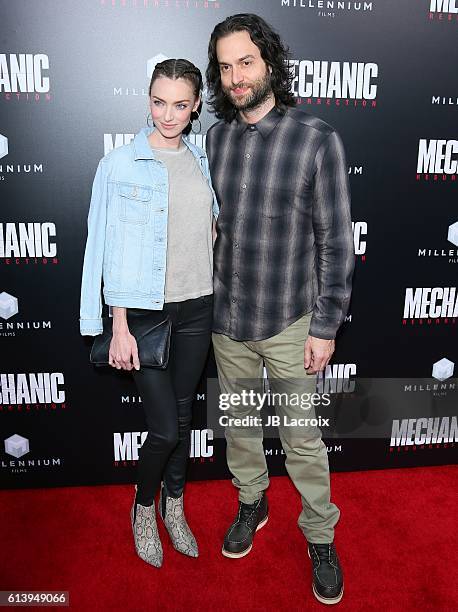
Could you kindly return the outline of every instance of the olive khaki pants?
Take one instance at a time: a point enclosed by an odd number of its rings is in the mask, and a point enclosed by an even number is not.
[[[315,426],[288,426],[295,417],[315,419],[316,413],[314,408],[293,405],[284,398],[304,397],[316,391],[316,375],[308,375],[304,368],[304,344],[308,334],[312,313],[307,313],[276,336],[260,341],[236,341],[222,334],[213,333],[213,342],[221,393],[240,395],[244,389],[263,394],[263,364],[267,369],[271,391],[278,394],[279,401],[274,404],[275,412],[280,418],[278,432],[286,456],[285,467],[302,498],[302,510],[297,523],[308,541],[314,543],[331,543],[334,538],[334,528],[340,516],[339,508],[330,501],[330,480],[327,450],[321,438],[321,431]],[[233,484],[239,488],[239,500],[245,503],[251,503],[260,498],[262,493],[270,485],[263,443],[263,425],[250,425],[246,427],[229,425],[224,429],[227,445],[227,464],[233,476]],[[260,417],[259,404],[242,405],[229,399],[230,406],[225,413],[231,418]]]

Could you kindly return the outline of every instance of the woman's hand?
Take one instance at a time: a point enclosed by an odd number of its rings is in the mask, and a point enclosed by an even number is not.
[[[122,307],[113,307],[113,335],[109,350],[109,364],[117,369],[133,370],[132,369],[140,370],[140,364],[138,354],[138,349],[135,337],[130,333],[127,322],[126,313],[126,308]]]
[[[139,371],[140,365],[136,340],[134,336],[127,330],[122,332],[114,333],[110,344],[109,353],[109,364],[117,369],[122,369],[130,371],[134,368]]]

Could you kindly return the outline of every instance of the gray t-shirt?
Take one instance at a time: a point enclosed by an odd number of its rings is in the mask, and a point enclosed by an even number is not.
[[[213,198],[211,190],[206,179],[203,175],[194,156],[185,144],[179,150],[153,148],[154,156],[166,166],[169,179],[168,210],[167,249],[165,293],[165,302],[177,302],[211,294],[213,290],[212,210]]]

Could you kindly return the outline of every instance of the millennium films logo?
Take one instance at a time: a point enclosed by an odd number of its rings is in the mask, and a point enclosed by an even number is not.
[[[0,133],[0,181],[5,180],[5,175],[8,176],[12,174],[19,174],[23,175],[36,174],[43,174],[43,163],[14,163],[8,160],[2,161],[9,153],[9,149],[8,138]]]
[[[220,9],[224,0],[97,0],[102,7],[113,9],[123,9],[124,11],[129,8],[136,9],[157,10],[161,9],[180,10],[186,10],[201,9],[205,10]]]
[[[144,86],[140,87],[136,86],[130,87],[113,87],[113,94],[115,97],[128,96],[148,96],[148,91],[149,83],[155,67],[157,64],[168,59],[168,56],[161,52],[147,60],[146,65],[146,74],[148,86]]]
[[[6,101],[21,101],[38,102],[51,100],[49,69],[49,59],[47,55],[42,53],[36,54],[25,53],[15,54],[3,54],[0,54],[0,94],[2,99]]]
[[[454,97],[436,96],[432,95],[431,100],[431,104],[435,106],[447,106],[445,105],[452,106],[458,106],[458,97]]]
[[[128,467],[137,465],[139,457],[139,451],[145,440],[148,434],[147,430],[142,432],[114,432],[113,434],[114,467]],[[214,437],[214,433],[212,429],[192,429],[191,435],[190,459],[194,462],[204,463],[208,461],[213,462],[214,447],[212,443]]]
[[[62,466],[62,459],[59,457],[31,457],[25,458],[25,455],[30,454],[30,445],[28,439],[18,434],[14,434],[4,440],[4,453],[15,459],[3,458],[0,463],[1,470],[6,470],[13,474],[27,473],[33,471],[43,471]]]
[[[429,13],[429,21],[435,21],[433,20],[439,21],[458,22],[458,0],[430,0]]]
[[[63,373],[55,372],[40,373],[0,373],[0,413],[19,412],[25,413],[34,412],[57,412],[69,408],[66,404],[65,382]]]
[[[23,320],[21,319],[13,321],[11,319],[16,318],[19,312],[18,298],[4,291],[0,292],[0,337],[14,337],[25,332],[40,330],[48,330],[52,328],[51,321],[37,321]]]
[[[458,170],[458,140],[432,139],[420,139],[418,146],[417,166],[416,181],[422,180],[436,182],[455,181]]]
[[[296,104],[335,106],[340,107],[375,108],[377,104],[377,92],[378,64],[371,62],[352,62],[324,61],[304,59],[293,59],[288,61],[292,79],[292,92],[296,99]]]
[[[272,440],[268,438],[265,438],[264,443],[264,452],[266,457],[286,457],[286,453],[282,447],[274,447],[272,443],[268,444]],[[343,452],[343,447],[341,443],[339,444],[326,444],[326,450],[328,455],[333,454],[339,454]]]
[[[445,357],[443,357],[432,365],[431,377],[440,382],[434,382],[428,379],[422,382],[404,383],[403,390],[404,393],[428,393],[437,398],[442,398],[447,396],[450,391],[456,392],[457,388],[455,380],[445,382],[452,377],[454,372],[454,362]]]
[[[455,324],[458,316],[458,296],[456,287],[437,287],[431,288],[407,287],[405,291],[404,309],[402,321],[402,325],[426,325]]]
[[[458,264],[458,248],[435,248],[418,248],[417,253],[417,257],[424,259],[434,259],[442,262],[446,261],[450,264]],[[457,221],[448,227],[447,234],[447,240],[456,247],[458,247],[458,221]]]
[[[0,223],[0,264],[13,265],[56,265],[60,262],[57,257],[56,230],[55,224],[51,222],[44,222],[8,223]]]
[[[404,451],[420,449],[454,448],[457,441],[458,431],[457,416],[443,416],[445,417],[415,418],[409,419],[393,420],[392,427],[390,445],[390,452],[397,451]]]
[[[142,404],[142,399],[140,395],[121,395],[120,400],[121,404]],[[195,395],[194,401],[202,401],[202,402],[206,401],[206,394],[197,392]]]
[[[364,168],[365,167],[361,165],[359,166],[349,166],[348,168],[348,172],[349,176],[353,176],[355,177],[364,175],[363,174]]]
[[[310,14],[314,14],[318,17],[323,18],[334,18],[343,14],[354,13],[372,13],[375,3],[372,2],[341,0],[279,0],[281,8],[298,9],[307,9]]]

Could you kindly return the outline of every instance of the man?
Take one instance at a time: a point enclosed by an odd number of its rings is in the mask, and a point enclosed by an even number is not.
[[[334,337],[348,310],[354,261],[347,168],[341,140],[335,130],[322,120],[297,110],[291,91],[291,76],[287,63],[287,52],[279,37],[264,20],[253,14],[234,15],[216,26],[210,39],[207,75],[211,105],[219,120],[207,133],[207,148],[213,182],[220,206],[214,255],[214,312],[213,341],[221,389],[231,395],[253,386],[246,381],[261,380],[264,362],[272,385],[279,389],[315,392],[316,372],[324,370],[334,351]],[[330,501],[329,467],[326,449],[319,430],[290,428],[280,422],[279,435],[286,454],[286,468],[302,498],[303,507],[298,523],[308,542],[308,550],[313,566],[313,593],[323,603],[337,603],[343,596],[343,576],[333,541],[340,510]],[[231,558],[243,557],[252,549],[254,533],[268,521],[268,505],[265,491],[269,485],[261,425],[248,428],[226,426],[227,462],[239,491],[239,510],[225,537],[222,553]],[[259,416],[258,406],[237,406],[235,401],[229,412],[232,417]],[[278,408],[283,416],[291,414],[291,407]]]

